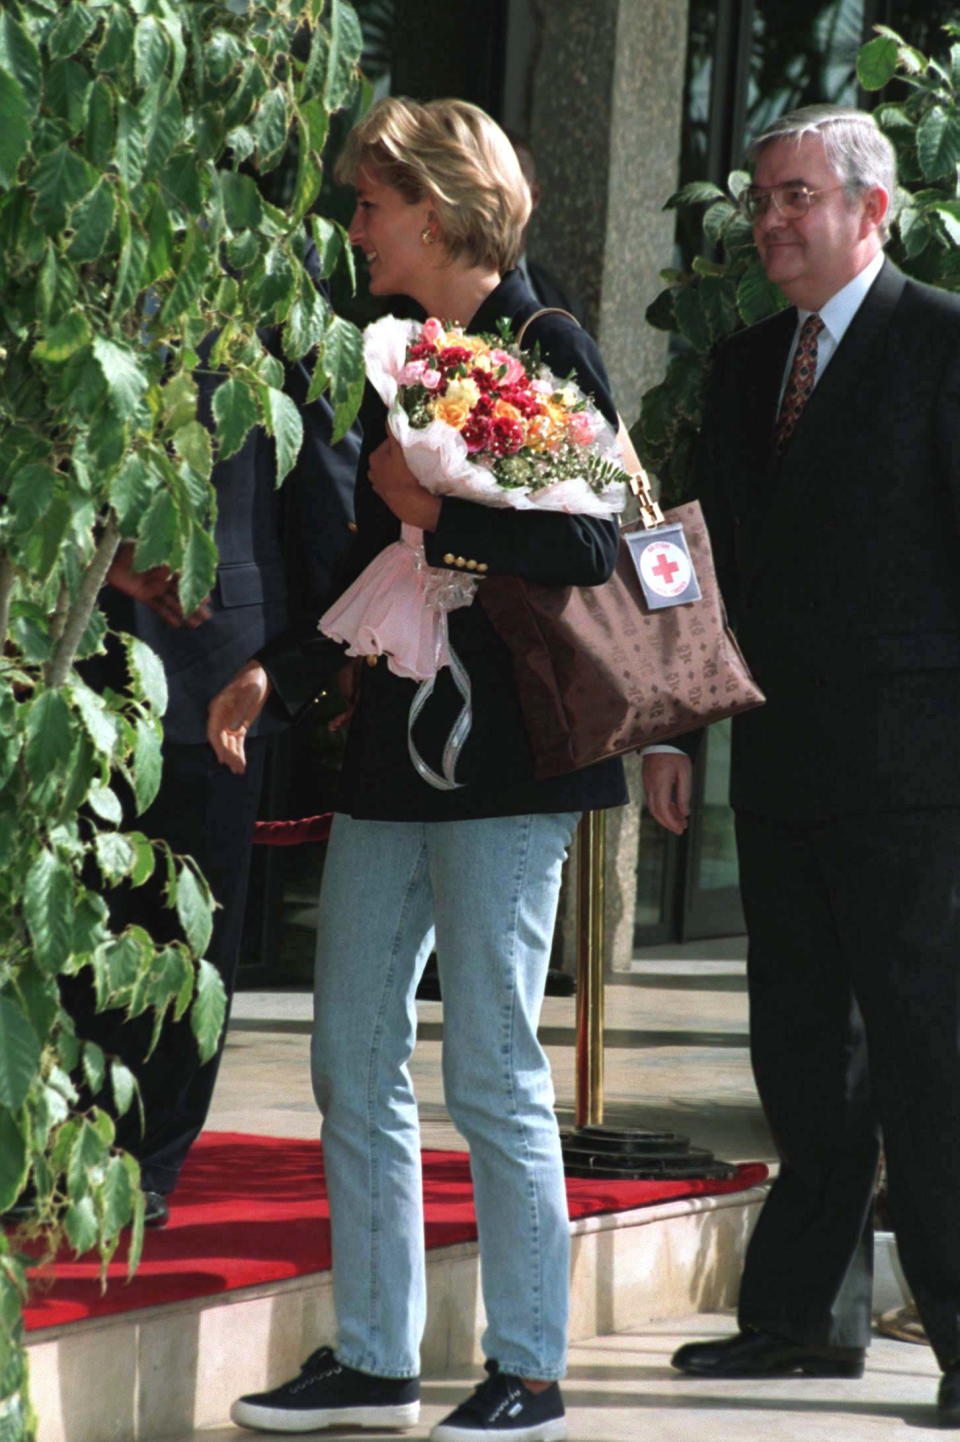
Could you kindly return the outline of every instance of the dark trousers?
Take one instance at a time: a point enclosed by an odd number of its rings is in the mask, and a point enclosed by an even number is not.
[[[143,816],[127,821],[152,839],[164,838],[176,853],[192,855],[201,867],[219,904],[206,957],[218,970],[230,1000],[233,994],[245,907],[253,831],[261,792],[266,742],[247,742],[248,771],[240,778],[218,763],[209,745],[165,744],[163,779],[156,801]],[[156,1049],[146,1058],[153,1027],[152,1012],[127,1021],[119,1010],[96,1013],[93,993],[86,976],[65,979],[64,1000],[80,1036],[98,1043],[108,1054],[119,1056],[138,1078],[146,1117],[142,1133],[136,1107],[118,1120],[118,1143],[139,1158],[143,1188],[166,1194],[173,1190],[190,1146],[202,1128],[210,1105],[223,1046],[223,1035],[215,1056],[201,1065],[188,1015],[176,1022],[166,1017]],[[162,888],[166,868],[160,863],[154,878],[140,888],[122,887],[109,894],[112,924],[117,931],[130,924],[142,924],[159,943],[181,938],[175,911],[163,905]],[[95,1099],[109,1108],[109,1095]]]
[[[872,1197],[882,1136],[888,1171],[890,1206],[903,1267],[941,1366],[960,1360],[960,812],[952,808],[848,817],[817,824],[788,824],[743,814],[736,818],[743,898],[748,928],[752,1058],[757,1085],[781,1158],[781,1169],[750,1242],[740,1296],[740,1322],[801,1342],[861,1346],[869,1342],[872,1269]]]

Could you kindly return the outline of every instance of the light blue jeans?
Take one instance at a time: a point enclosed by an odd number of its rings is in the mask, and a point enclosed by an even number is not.
[[[323,1144],[331,1214],[338,1359],[355,1369],[390,1377],[417,1375],[425,1314],[424,1238],[417,1108],[407,1064],[416,1039],[416,987],[435,940],[443,995],[443,1076],[447,1109],[469,1146],[481,1255],[482,1286],[487,1322],[482,1347],[505,1372],[551,1380],[563,1375],[566,1355],[569,1269],[569,1224],[549,1065],[536,1034],[553,934],[562,864],[579,816],[566,813],[432,823],[359,821],[337,814],[329,842],[320,897],[313,1060],[314,1089],[323,1115]]]

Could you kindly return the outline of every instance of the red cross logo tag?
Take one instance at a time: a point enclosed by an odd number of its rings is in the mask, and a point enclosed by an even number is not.
[[[650,530],[627,531],[625,537],[643,590],[645,602],[651,611],[677,605],[684,605],[701,599],[701,593],[681,522],[669,522]]]
[[[645,548],[640,559],[640,569],[646,584],[656,595],[672,599],[681,595],[688,587],[691,577],[691,565],[686,553],[670,541],[655,541]]]

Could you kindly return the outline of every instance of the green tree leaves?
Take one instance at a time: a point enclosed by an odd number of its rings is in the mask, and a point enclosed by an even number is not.
[[[113,188],[107,178],[101,178],[91,192],[73,208],[70,219],[75,234],[67,249],[67,258],[79,262],[96,260],[104,250],[115,225],[116,206]]]
[[[81,1071],[123,1110],[136,1103],[135,1080],[120,1062],[78,1042],[59,1001],[58,976],[87,970],[102,1002],[162,1015],[188,1012],[203,1056],[215,1050],[225,1011],[222,985],[203,957],[211,933],[213,901],[196,867],[131,822],[150,807],[161,783],[166,680],[157,656],[139,639],[121,638],[127,676],[110,689],[77,667],[117,644],[96,604],[120,543],[137,568],[165,567],[179,574],[181,602],[189,612],[215,582],[213,469],[260,427],[273,438],[279,482],[293,467],[303,438],[300,416],[284,389],[284,365],[263,340],[262,327],[279,326],[287,359],[305,361],[331,391],[341,428],[352,419],[363,384],[357,333],[335,318],[303,267],[306,216],[317,195],[331,110],[347,101],[357,80],[360,28],[346,0],[251,0],[250,4],[172,5],[163,0],[15,0],[0,8],[0,295],[0,607],[5,643],[0,659],[0,922],[5,940],[0,991],[0,1210],[32,1180],[43,1227],[107,1258],[132,1214],[131,1266],[135,1266],[144,1229],[136,1163],[116,1153],[113,1124],[96,1106],[84,1111],[74,1081]],[[0,1434],[30,1436],[19,1313],[24,1274],[0,1232]],[[157,946],[141,928],[112,929],[109,903],[114,887],[138,888],[150,878],[166,890],[176,941]],[[324,233],[326,274],[349,258],[342,231],[331,223]],[[286,206],[271,201],[260,177],[281,167]],[[203,372],[218,375],[210,415],[199,411]]]
[[[917,154],[923,174],[928,180],[936,180],[948,176],[955,178],[957,167],[960,162],[960,114],[941,105],[933,105],[917,125],[916,136]]]
[[[40,1057],[40,1041],[34,1029],[21,1010],[13,1001],[0,995],[0,1107],[5,1107],[10,1112],[16,1112],[24,1101],[33,1082]]]
[[[29,107],[22,88],[18,81],[5,70],[0,69],[0,186],[8,187],[14,183],[19,163],[27,153],[29,142]]]
[[[255,395],[244,380],[231,378],[218,387],[213,397],[213,411],[217,422],[220,456],[225,459],[239,450],[251,428],[259,421],[259,411]]]
[[[148,384],[148,379],[141,369],[129,347],[97,335],[92,344],[93,354],[103,374],[111,401],[117,414],[125,420],[133,418]]]
[[[857,74],[861,85],[867,90],[875,90],[883,88],[893,77],[896,71],[898,62],[898,45],[896,39],[888,35],[879,35],[861,48],[857,61]]]
[[[74,879],[71,870],[45,847],[40,850],[27,873],[23,897],[23,910],[35,958],[44,971],[55,973],[64,967],[71,953],[73,934]]]

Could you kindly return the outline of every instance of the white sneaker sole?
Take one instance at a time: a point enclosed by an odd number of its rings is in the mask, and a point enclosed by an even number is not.
[[[490,1429],[466,1428],[441,1422],[429,1433],[429,1442],[560,1442],[567,1437],[566,1419],[561,1417],[525,1428],[506,1428]]]
[[[415,1425],[419,1418],[420,1402],[389,1406],[344,1407],[308,1410],[297,1410],[270,1407],[240,1400],[232,1405],[230,1415],[232,1421],[239,1425],[255,1429],[288,1433],[307,1433],[332,1427],[355,1426],[361,1427],[406,1429]]]

